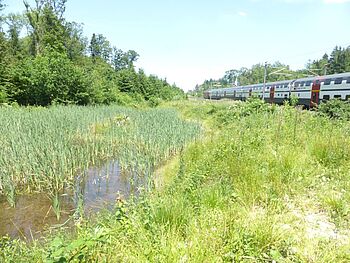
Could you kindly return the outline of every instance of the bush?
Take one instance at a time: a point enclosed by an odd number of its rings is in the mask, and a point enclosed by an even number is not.
[[[101,61],[97,61],[94,63],[89,59],[84,60],[84,66],[82,67],[87,78],[89,83],[91,92],[90,95],[90,99],[91,103],[96,104],[112,104],[118,102],[119,91],[117,83],[117,79],[114,70],[110,65],[105,63]]]
[[[250,98],[244,103],[237,103],[232,105],[228,107],[222,107],[218,109],[217,108],[218,114],[216,115],[218,115],[217,119],[219,123],[224,124],[231,123],[235,120],[240,118],[249,116],[257,113],[266,112],[272,112],[275,110],[276,106],[266,103],[260,99],[256,98]],[[212,111],[211,109],[212,113],[215,113],[213,108]]]
[[[326,102],[320,104],[318,108],[318,112],[320,115],[327,116],[331,118],[338,119],[346,120],[350,120],[350,101],[344,101],[337,99],[333,99]]]
[[[81,69],[74,65],[65,55],[52,51],[44,53],[44,55],[33,58],[28,58],[16,65],[10,72],[11,83],[9,89],[11,98],[20,104],[25,105],[37,105],[46,106],[52,104],[53,102],[58,103],[70,104],[71,103],[84,105],[89,103],[91,98],[90,97],[89,85]]]
[[[118,105],[125,106],[134,106],[140,103],[135,99],[135,98],[131,96],[127,93],[118,91],[115,95],[116,97],[115,103]]]
[[[160,102],[161,104],[161,99],[153,97],[150,97],[149,101],[148,99],[148,105],[151,107],[155,107],[159,106]]]

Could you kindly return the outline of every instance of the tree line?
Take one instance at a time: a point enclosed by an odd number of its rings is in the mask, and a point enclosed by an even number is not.
[[[282,80],[290,80],[310,76],[332,74],[347,72],[350,72],[350,47],[344,48],[336,46],[333,50],[330,55],[324,54],[322,58],[314,61],[309,60],[306,65],[305,69],[293,71],[289,66],[279,62],[267,65],[267,82],[270,82]],[[226,71],[223,77],[217,80],[213,79],[206,80],[201,84],[196,86],[193,91],[189,93],[193,95],[201,96],[205,90],[225,87],[229,87],[236,84],[239,85],[247,85],[251,84],[262,83],[264,79],[264,75],[265,65],[260,63],[252,66],[251,68],[247,68],[243,67],[239,69],[234,69]]]
[[[124,104],[147,102],[152,105],[158,104],[160,100],[168,100],[184,97],[184,92],[174,84],[170,85],[166,80],[153,75],[146,75],[142,69],[136,70],[134,64],[139,59],[139,54],[133,50],[124,51],[112,45],[103,34],[93,34],[90,39],[84,36],[82,25],[76,22],[67,21],[64,16],[67,0],[35,0],[33,7],[25,0],[23,14],[5,13],[6,9],[3,0],[0,0],[0,103],[17,103],[21,105],[38,105],[45,106],[57,103],[85,105],[90,104],[109,104],[113,103]]]

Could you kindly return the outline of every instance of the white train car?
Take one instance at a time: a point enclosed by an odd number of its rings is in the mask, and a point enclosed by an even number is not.
[[[332,99],[337,99],[346,100],[350,99],[350,72],[346,73],[336,74],[331,75],[311,77],[298,79],[265,83],[265,88],[263,83],[258,84],[211,90],[205,92],[204,98],[209,99],[217,99],[226,98],[243,101],[251,97],[263,98],[267,102],[279,104],[282,104],[292,96],[298,98],[298,104],[304,105],[307,107],[313,107],[319,104],[320,102]]]

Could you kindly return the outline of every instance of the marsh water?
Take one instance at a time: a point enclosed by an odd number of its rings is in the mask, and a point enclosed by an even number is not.
[[[6,235],[12,238],[19,238],[29,240],[36,239],[44,235],[48,231],[56,228],[71,227],[73,219],[72,215],[79,209],[84,211],[85,215],[89,216],[102,209],[110,209],[114,207],[116,200],[128,198],[132,194],[137,194],[138,188],[145,181],[140,178],[135,178],[135,174],[126,173],[121,170],[118,161],[111,161],[100,167],[93,167],[78,175],[73,189],[66,191],[59,195],[61,213],[59,221],[52,207],[52,201],[47,194],[39,194],[16,197],[16,203],[15,207],[11,207],[5,198],[0,198],[0,237]]]

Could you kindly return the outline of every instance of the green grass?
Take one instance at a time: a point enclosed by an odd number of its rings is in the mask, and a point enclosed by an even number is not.
[[[112,159],[117,159],[123,169],[135,171],[142,176],[147,176],[163,161],[173,155],[199,134],[201,128],[198,124],[186,122],[180,119],[175,111],[171,109],[162,109],[140,110],[109,106],[85,107],[69,106],[71,107],[29,108],[0,108],[0,143],[1,147],[0,162],[0,194],[6,195],[10,203],[14,204],[16,193],[35,192],[45,192],[53,194],[53,199],[63,188],[73,184],[79,172],[93,166],[97,166],[105,161]]]
[[[119,203],[114,212],[101,215],[95,223],[87,222],[78,225],[76,233],[69,236],[63,233],[48,238],[42,247],[36,241],[30,246],[25,246],[21,243],[4,240],[0,244],[3,261],[46,262],[153,262],[350,262],[349,206],[350,177],[350,123],[340,120],[331,120],[308,111],[303,111],[287,106],[281,107],[262,104],[258,100],[246,103],[231,103],[183,102],[170,105],[181,111],[185,118],[201,120],[207,129],[206,138],[192,144],[179,154],[178,158],[163,170],[167,178],[167,184],[140,197],[137,202]]]

